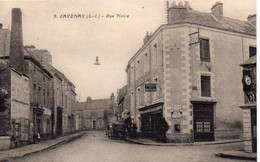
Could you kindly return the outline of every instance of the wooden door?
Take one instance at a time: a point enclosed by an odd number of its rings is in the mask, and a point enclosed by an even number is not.
[[[213,104],[195,104],[193,105],[194,123],[194,140],[195,142],[202,141],[213,141],[214,139],[214,113]]]

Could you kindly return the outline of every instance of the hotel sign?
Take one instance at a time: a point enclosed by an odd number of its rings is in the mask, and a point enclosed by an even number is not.
[[[145,84],[145,92],[156,92],[157,90],[156,83],[147,83],[149,84]]]

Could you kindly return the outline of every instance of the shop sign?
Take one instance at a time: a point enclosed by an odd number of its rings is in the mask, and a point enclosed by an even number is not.
[[[181,118],[182,116],[182,114],[181,105],[173,105],[172,108],[171,116],[173,119],[177,118]]]
[[[147,83],[149,84],[145,84],[145,92],[156,92],[157,91],[156,84],[157,83]]]

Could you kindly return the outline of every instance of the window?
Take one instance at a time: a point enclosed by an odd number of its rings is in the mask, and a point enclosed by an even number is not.
[[[196,122],[196,132],[203,132],[203,122]]]
[[[152,98],[155,100],[159,98],[159,91],[158,90],[155,92],[153,92],[154,97]],[[156,90],[158,86],[158,79],[156,78],[155,77],[154,82],[156,85]]]
[[[136,103],[139,107],[140,103],[140,99],[141,95],[140,92],[140,88],[137,89],[136,99]]]
[[[67,108],[67,95],[65,95],[65,108]]]
[[[180,133],[180,124],[174,124],[174,129],[176,133]]]
[[[144,64],[144,68],[146,74],[148,71],[148,65],[149,67],[148,60],[148,56],[146,52],[144,56],[145,57]]]
[[[33,85],[33,90],[34,102],[37,102],[37,96],[36,92],[37,90],[37,86],[35,82]]]
[[[157,53],[158,55],[157,42],[154,46],[153,57],[153,64],[154,66],[157,65]]]
[[[210,62],[210,54],[209,41],[208,39],[204,39],[200,38],[200,57],[201,61],[205,61]]]
[[[150,93],[149,92],[145,92],[145,87],[144,90],[144,102],[146,105],[149,101],[149,95]],[[148,84],[148,80],[147,82],[144,83],[147,84]],[[145,85],[144,84],[144,86],[145,86]]]
[[[63,95],[63,91],[62,93],[62,106],[64,106],[64,101],[63,100],[64,96]]]
[[[140,66],[140,61],[138,59],[137,63],[137,67],[136,71],[137,79],[140,75],[140,69],[141,71]]]
[[[210,76],[201,76],[201,96],[206,97],[211,97],[211,89],[210,80]]]
[[[41,106],[42,101],[40,100],[42,100],[41,87],[39,85],[38,90],[38,101]]]
[[[250,58],[256,55],[257,51],[256,47],[251,47],[250,45],[249,50],[249,56]]]
[[[47,91],[47,100],[50,101],[49,96],[49,91]],[[51,102],[46,102],[48,103],[47,107],[49,107],[49,103]]]
[[[45,93],[45,89],[43,89],[43,105],[46,106],[46,102]]]

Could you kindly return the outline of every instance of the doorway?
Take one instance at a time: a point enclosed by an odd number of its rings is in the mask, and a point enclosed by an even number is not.
[[[214,111],[213,104],[208,104],[204,103],[206,104],[195,104],[193,105],[194,123],[194,140],[195,142],[204,141],[214,141]]]

